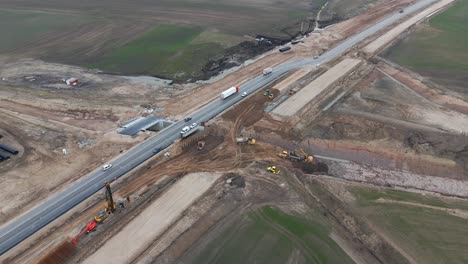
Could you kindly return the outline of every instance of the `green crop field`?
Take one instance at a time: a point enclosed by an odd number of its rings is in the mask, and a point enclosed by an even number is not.
[[[424,75],[430,77],[437,82],[451,86],[464,86],[465,82],[468,78],[468,0],[460,0],[446,11],[431,18],[428,25],[418,30],[383,53],[385,57]]]
[[[193,27],[163,24],[156,27],[139,38],[122,47],[119,47],[103,57],[99,62],[89,66],[98,68],[106,71],[117,72],[128,72],[151,75],[162,75],[176,80],[181,79],[187,79],[187,75],[196,75],[207,62],[212,57],[216,55],[223,50],[223,45],[203,39],[194,42],[201,34],[203,30],[197,27]]]
[[[466,217],[468,210],[468,202],[444,199],[436,197],[399,191],[382,191],[364,188],[352,188],[351,190],[357,199],[355,205],[360,212],[383,231],[383,233],[415,260],[419,263],[468,263],[468,257],[468,230],[467,219],[447,213],[446,208],[457,209]]]
[[[269,263],[288,263],[288,259],[294,259],[293,263],[354,263],[329,236],[329,228],[323,224],[300,217],[287,214],[273,207],[264,207],[246,215],[243,220],[236,223],[236,226],[231,227],[225,232],[220,234],[206,246],[194,260],[193,263]]]

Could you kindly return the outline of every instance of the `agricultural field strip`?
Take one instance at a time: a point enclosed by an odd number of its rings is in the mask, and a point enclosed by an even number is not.
[[[372,42],[363,48],[363,51],[368,53],[373,54],[377,52],[384,47],[393,40],[414,24],[440,9],[455,1],[456,0],[442,0],[429,8],[421,12],[400,24],[389,31]]]

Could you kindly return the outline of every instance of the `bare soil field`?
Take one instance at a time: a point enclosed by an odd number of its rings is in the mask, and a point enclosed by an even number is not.
[[[456,162],[466,176],[466,146],[468,139],[465,135],[468,119],[465,114],[443,107],[427,99],[403,84],[389,77],[381,69],[376,68],[354,88],[354,92],[350,93],[338,103],[334,105],[332,109],[301,130],[306,143],[317,139],[323,139],[328,142],[329,146],[341,141],[346,145],[353,145],[357,148],[386,150],[404,155],[419,155],[447,159]],[[457,169],[449,173],[445,169],[435,175],[448,174],[444,177],[459,177],[461,171]],[[368,162],[375,165],[380,163],[370,156]]]
[[[53,123],[42,124],[31,118],[26,118],[0,110],[1,141],[18,149],[20,153],[9,160],[0,163],[0,171],[2,175],[1,198],[6,202],[1,209],[0,222],[4,222],[30,208],[46,197],[99,166],[103,161],[116,155],[137,141],[112,136],[103,138],[88,132]],[[67,155],[63,155],[63,149],[67,150]]]

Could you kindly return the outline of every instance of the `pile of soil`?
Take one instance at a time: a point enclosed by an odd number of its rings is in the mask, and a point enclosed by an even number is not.
[[[244,188],[246,186],[244,177],[241,176],[241,175],[234,173],[229,173],[223,176],[225,180],[231,179],[230,183],[229,183],[231,186],[235,186],[240,188]]]
[[[226,50],[222,55],[212,59],[202,68],[202,75],[203,75],[201,79],[206,80],[210,79],[212,77],[217,75],[226,69],[234,67],[239,66],[245,61],[263,53],[272,49],[276,46],[272,41],[245,41],[237,45]]]
[[[310,163],[302,162],[297,165],[304,173],[311,174],[317,173],[324,174],[328,174],[328,165],[322,162],[318,162]]]
[[[56,246],[36,262],[39,264],[56,264],[63,263],[71,256],[75,253],[77,249],[75,244],[74,244],[69,241],[64,241],[62,242]]]
[[[421,154],[437,156],[454,160],[464,168],[466,174],[468,171],[468,136],[464,135],[451,135],[436,133],[430,133],[412,132],[407,134],[404,140],[405,145],[410,148]]]
[[[316,138],[332,140],[353,140],[366,141],[382,139],[386,137],[385,132],[385,124],[366,119],[353,116],[338,115],[336,116],[332,114],[322,118],[311,124],[311,126],[303,129],[303,133],[306,137],[309,136]]]

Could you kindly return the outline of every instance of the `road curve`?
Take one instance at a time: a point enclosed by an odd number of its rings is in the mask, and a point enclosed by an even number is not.
[[[75,182],[65,190],[52,195],[30,210],[1,226],[0,231],[0,256],[10,249],[42,228],[96,192],[103,188],[105,181],[120,177],[154,155],[153,150],[157,148],[166,148],[179,138],[179,131],[187,124],[182,121],[173,124],[152,137],[127,151],[112,161],[113,167],[106,171],[98,169],[83,177]],[[322,64],[341,56],[358,43],[407,15],[415,12],[437,1],[438,0],[421,0],[413,5],[406,8],[404,13],[395,13],[381,20],[374,25],[348,38],[316,59],[308,58],[286,63],[276,67],[273,73],[267,76],[257,76],[240,87],[240,92],[224,100],[218,99],[211,102],[191,115],[191,122],[200,123],[211,119],[243,99],[239,94],[245,92],[251,94],[290,70],[308,65]]]

